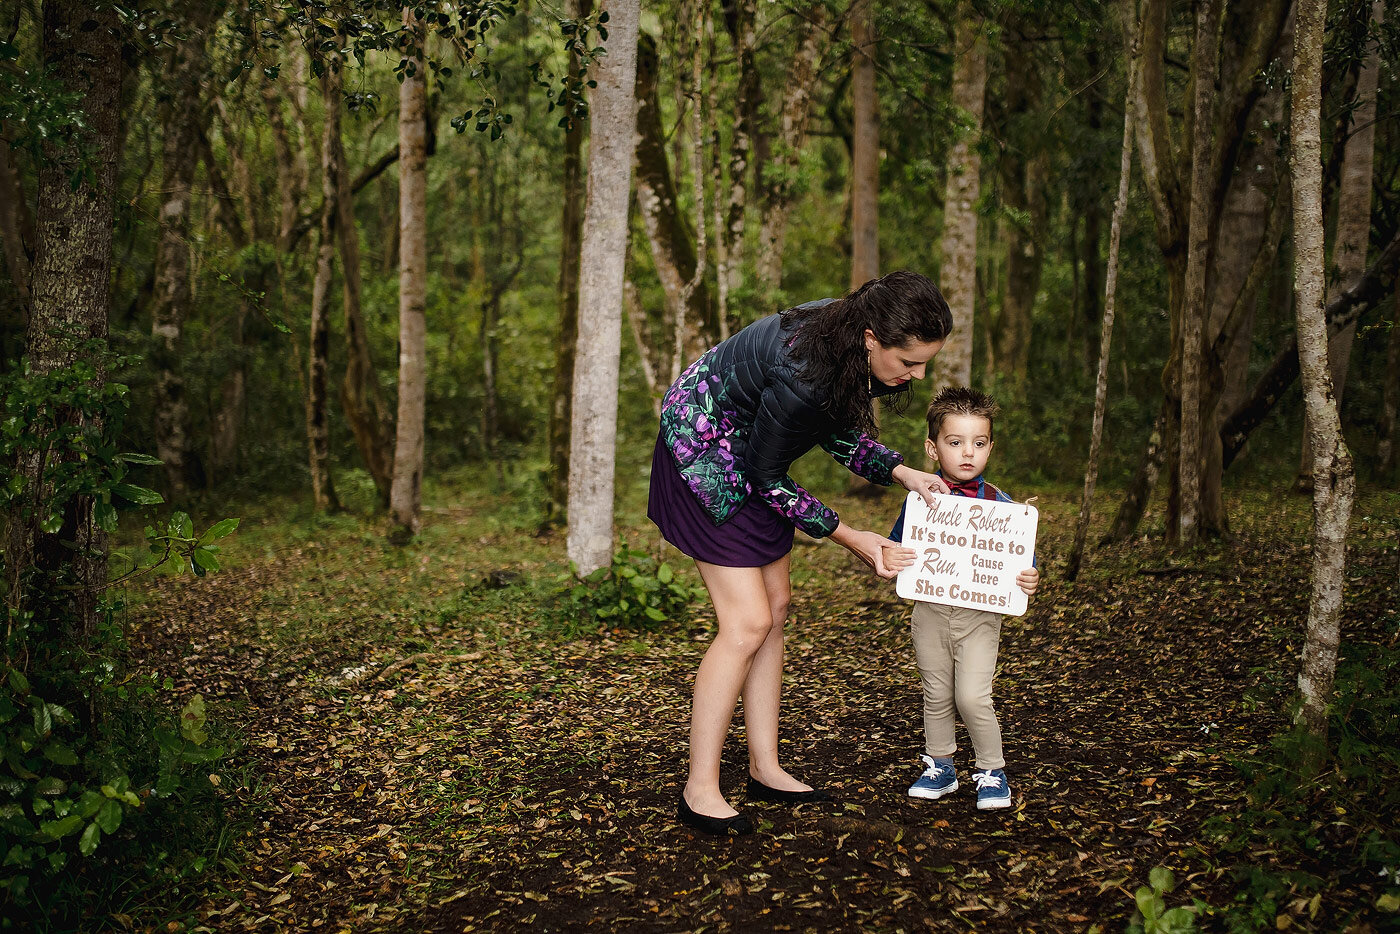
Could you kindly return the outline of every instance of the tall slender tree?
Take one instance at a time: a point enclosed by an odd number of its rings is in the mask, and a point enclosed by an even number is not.
[[[955,58],[952,83],[952,101],[961,126],[948,155],[940,279],[940,285],[953,314],[954,329],[934,362],[932,388],[934,393],[949,385],[965,386],[971,383],[976,287],[977,203],[980,196],[981,159],[977,146],[981,132],[987,77],[987,38],[977,12],[967,0],[960,0],[957,7],[953,47]]]
[[[390,497],[391,537],[399,542],[418,534],[421,524],[421,489],[424,455],[426,383],[426,323],[425,319],[427,256],[426,165],[426,69],[423,52],[425,30],[413,7],[404,7],[404,72],[400,86],[399,134],[400,164],[399,385],[393,472]]]
[[[611,562],[612,546],[617,409],[625,258],[628,242],[628,210],[635,122],[634,99],[640,0],[610,0],[601,6],[609,14],[606,54],[595,67],[586,204],[581,255],[577,353],[574,376],[569,479],[567,553],[579,573],[585,575]]]
[[[1298,685],[1302,701],[1299,720],[1310,735],[1324,742],[1340,638],[1340,619],[1345,573],[1346,536],[1355,490],[1353,462],[1342,437],[1339,415],[1327,359],[1327,328],[1324,312],[1325,285],[1322,204],[1321,87],[1326,0],[1299,0],[1292,77],[1290,129],[1294,223],[1296,312],[1299,360],[1304,384],[1304,399],[1314,459],[1312,590]]]
[[[876,80],[876,60],[877,44],[874,25],[874,0],[856,0],[851,16],[852,56],[851,100],[853,109],[851,220],[852,260],[849,284],[852,289],[879,275],[879,166],[880,158],[878,99]]]
[[[320,510],[339,510],[340,504],[335,491],[331,469],[329,431],[329,367],[331,290],[339,213],[339,190],[342,183],[335,154],[335,141],[339,139],[343,81],[343,60],[337,52],[326,56],[321,79],[324,109],[321,160],[322,198],[310,318],[307,367],[306,414],[309,461],[314,506]]]

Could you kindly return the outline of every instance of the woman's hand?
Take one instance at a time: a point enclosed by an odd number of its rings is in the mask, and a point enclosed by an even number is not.
[[[873,531],[857,530],[841,522],[831,536],[832,540],[846,548],[858,557],[883,579],[892,579],[903,569],[913,564],[916,557],[916,552]]]
[[[932,504],[931,493],[937,493],[946,494],[950,492],[948,485],[941,477],[934,474],[914,469],[904,464],[899,464],[891,473],[892,479],[909,491],[919,493],[927,504]]]

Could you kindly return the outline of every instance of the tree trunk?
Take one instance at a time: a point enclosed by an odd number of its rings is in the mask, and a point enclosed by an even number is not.
[[[716,341],[718,329],[714,321],[709,294],[702,280],[686,300],[686,286],[696,277],[697,259],[691,232],[678,203],[676,187],[666,151],[657,88],[659,62],[654,41],[649,35],[640,37],[636,60],[637,137],[636,144],[636,177],[637,199],[652,258],[666,297],[668,320],[687,323],[684,333],[684,351],[676,356],[686,360],[693,359]]]
[[[0,242],[3,246],[7,271],[19,298],[21,312],[26,324],[31,293],[30,288],[31,269],[30,254],[34,241],[33,218],[28,216],[28,208],[8,139],[0,132]]]
[[[42,46],[44,63],[52,80],[75,99],[83,115],[88,148],[82,161],[89,174],[80,174],[74,154],[50,149],[39,166],[36,248],[31,280],[32,300],[26,355],[33,374],[43,376],[81,361],[93,366],[98,387],[106,380],[104,362],[87,342],[107,345],[116,170],[120,143],[119,117],[122,70],[120,27],[115,6],[47,0],[42,7]],[[62,528],[55,534],[38,529],[39,516],[9,515],[5,549],[9,606],[15,610],[24,607],[23,573],[31,567],[50,574],[68,570],[73,579],[73,612],[54,625],[65,627],[76,648],[87,644],[99,621],[100,589],[107,577],[107,535],[94,523],[94,498],[82,494],[67,501]],[[43,463],[37,459],[19,465],[34,491],[44,487]],[[74,422],[75,431],[101,432],[102,424]]]
[[[1327,359],[1328,334],[1324,316],[1324,244],[1322,204],[1320,106],[1326,0],[1299,0],[1291,92],[1291,137],[1293,184],[1296,312],[1299,356],[1307,418],[1314,457],[1314,526],[1312,588],[1299,683],[1302,705],[1298,720],[1316,742],[1311,764],[1316,769],[1323,755],[1340,635],[1340,618],[1345,572],[1346,535],[1356,487],[1351,456],[1344,442]]]
[[[1132,102],[1135,96],[1138,64],[1137,45],[1135,41],[1129,59],[1124,122],[1120,161],[1120,180],[1111,222],[1103,320],[1101,329],[1094,409],[1084,491],[1072,546],[1066,569],[1066,578],[1072,581],[1076,579],[1082,562],[1097,477],[1106,405],[1108,365],[1115,312],[1119,252],[1123,219],[1126,212],[1132,161]]]
[[[563,170],[563,207],[562,211],[560,269],[557,291],[559,322],[555,345],[555,362],[547,433],[548,457],[544,526],[558,526],[566,521],[569,463],[569,440],[573,375],[577,341],[579,265],[583,203],[581,156],[587,121],[575,119],[566,130]],[[573,0],[569,15],[586,16],[593,10],[591,0]],[[577,73],[579,65],[577,53],[571,50],[569,60],[570,73]]]
[[[729,193],[724,225],[717,235],[722,242],[725,259],[723,275],[726,308],[743,284],[746,212],[754,176],[759,111],[762,101],[762,90],[756,60],[756,0],[722,0],[726,26],[736,52],[738,70],[737,83],[738,96],[729,157]],[[737,330],[741,322],[727,322],[724,330]],[[715,199],[719,202],[719,188]]]
[[[857,0],[851,19],[852,41],[852,81],[851,86],[853,115],[851,220],[852,258],[849,286],[854,289],[879,275],[879,123],[875,60],[877,43],[874,31],[873,0]]]
[[[354,214],[353,194],[348,185],[339,184],[336,200],[338,243],[342,264],[343,305],[347,358],[345,375],[340,387],[340,401],[358,449],[375,486],[381,509],[388,507],[394,467],[394,427],[380,390],[377,372],[371,355],[362,304],[360,240]],[[346,162],[341,138],[338,132],[333,140],[336,177],[342,180],[347,177]]]
[[[173,45],[166,65],[164,85],[162,171],[160,222],[155,264],[155,283],[152,307],[152,365],[156,373],[154,389],[154,438],[157,455],[163,462],[166,487],[173,502],[186,500],[194,483],[188,407],[182,370],[182,340],[184,323],[191,310],[190,219],[191,190],[199,158],[199,138],[204,134],[208,116],[201,100],[201,82],[205,69],[206,24],[203,16],[195,15],[187,25],[190,34]]]
[[[934,361],[932,387],[935,394],[946,386],[970,386],[971,379],[975,310],[977,223],[976,206],[980,196],[980,155],[976,145],[981,132],[987,73],[987,39],[975,11],[965,0],[958,3],[954,49],[955,58],[952,91],[953,105],[961,123],[956,140],[948,154],[940,285],[954,316],[954,330]]]
[[[613,523],[614,474],[624,270],[628,239],[628,207],[635,121],[636,50],[638,45],[639,0],[611,0],[604,4],[609,13],[608,55],[595,67],[587,193],[580,265],[579,332],[573,396],[569,483],[567,553],[581,576],[611,563]]]
[[[994,350],[992,371],[1011,378],[1014,383],[1024,386],[1029,360],[1032,313],[1041,278],[1043,257],[1040,238],[1046,227],[1047,211],[1045,193],[1048,187],[1048,151],[1042,146],[1029,153],[1008,145],[1000,161],[1004,199],[1013,216],[1006,221],[1006,285],[1001,311],[995,328],[987,335]],[[1030,47],[1024,46],[1007,50],[1007,110],[1013,114],[1031,113],[1037,107],[1041,93],[1038,65]]]
[[[400,86],[399,138],[400,144],[400,195],[399,356],[398,407],[390,508],[393,527],[391,538],[403,542],[418,534],[421,526],[421,485],[424,457],[426,370],[426,171],[426,73],[422,49],[425,33],[412,7],[404,7],[404,22],[409,31],[405,53],[409,69]]]
[[[306,410],[309,459],[314,507],[322,511],[334,511],[340,508],[331,473],[329,437],[328,384],[330,329],[330,301],[337,231],[340,178],[335,157],[335,141],[339,138],[342,100],[342,63],[338,55],[328,56],[322,78],[324,121],[321,158],[322,202],[309,332]]]
[[[1387,479],[1394,473],[1396,461],[1396,444],[1397,410],[1400,406],[1400,288],[1395,293],[1387,346],[1387,353],[1377,457],[1380,478]]]
[[[1357,80],[1355,105],[1351,112],[1350,131],[1346,136],[1337,197],[1337,216],[1332,258],[1335,276],[1329,297],[1349,288],[1365,273],[1371,223],[1372,186],[1378,79],[1380,68],[1378,44],[1372,41]],[[1332,381],[1339,410],[1342,403],[1356,327],[1355,322],[1330,337],[1328,353]],[[1310,490],[1313,458],[1310,446],[1311,431],[1305,427],[1297,487]],[[1384,0],[1373,0],[1370,13],[1370,32],[1379,36],[1384,16]]]
[[[816,83],[817,65],[826,42],[825,28],[825,6],[815,5],[809,9],[798,34],[796,48],[788,73],[781,115],[780,144],[774,159],[775,166],[771,176],[765,172],[761,186],[764,193],[759,241],[758,278],[768,289],[780,287],[787,221],[795,192],[794,180],[805,140],[811,107],[811,95]]]
[[[283,117],[282,102],[284,95],[283,87],[277,82],[264,76],[261,89],[264,107],[273,140],[279,199],[279,211],[277,247],[280,252],[288,252],[291,248],[306,189],[305,162],[294,157],[293,145]]]
[[[1191,185],[1188,230],[1188,251],[1182,308],[1181,346],[1178,352],[1181,360],[1181,404],[1178,469],[1180,506],[1176,536],[1179,546],[1190,547],[1198,541],[1201,500],[1200,476],[1202,385],[1205,322],[1208,315],[1206,278],[1212,245],[1213,141],[1214,115],[1219,46],[1219,0],[1202,0],[1198,3],[1192,57],[1192,83],[1194,87]]]

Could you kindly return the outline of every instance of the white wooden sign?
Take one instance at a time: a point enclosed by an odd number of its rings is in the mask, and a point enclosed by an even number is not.
[[[951,495],[933,494],[933,505],[927,505],[918,493],[910,493],[905,507],[902,544],[917,551],[915,564],[898,573],[895,591],[903,598],[1019,616],[1026,613],[1028,598],[1016,583],[1017,574],[1032,566],[1039,511],[1027,504],[1008,503]]]

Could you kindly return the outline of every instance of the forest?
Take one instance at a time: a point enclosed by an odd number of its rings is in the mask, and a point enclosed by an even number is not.
[[[0,705],[0,930],[1263,931],[1400,931],[1400,85],[1400,5],[1390,0],[424,0],[0,0],[0,574],[5,616]],[[649,475],[663,393],[702,352],[774,312],[847,292],[896,269],[927,275],[951,307],[954,329],[904,406],[879,409],[880,441],[922,468],[927,401],[945,385],[986,389],[1001,405],[989,478],[1038,510],[1041,589],[1003,628],[996,689],[1017,797],[1004,812],[904,796],[919,767],[919,693],[905,599],[837,546],[796,535],[782,749],[835,792],[835,802],[761,808],[754,835],[714,841],[677,824],[694,673],[717,622],[696,567],[647,521]],[[900,501],[817,450],[791,472],[853,525],[885,533]],[[738,724],[724,750],[722,782],[738,788],[746,774]]]

